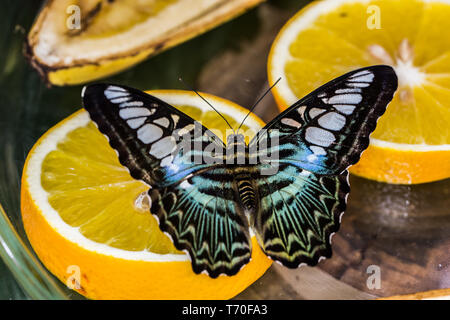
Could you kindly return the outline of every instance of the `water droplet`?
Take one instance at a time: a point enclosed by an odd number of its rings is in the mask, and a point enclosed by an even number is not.
[[[151,200],[149,196],[148,195],[147,191],[146,191],[139,194],[134,203],[135,208],[140,211],[148,212],[150,210],[151,204]]]

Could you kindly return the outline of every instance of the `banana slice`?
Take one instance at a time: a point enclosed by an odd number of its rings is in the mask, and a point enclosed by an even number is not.
[[[208,30],[230,19],[263,1],[264,0],[47,0],[28,35],[26,54],[31,63],[49,84],[64,85],[80,84],[116,73],[133,65],[148,57]]]

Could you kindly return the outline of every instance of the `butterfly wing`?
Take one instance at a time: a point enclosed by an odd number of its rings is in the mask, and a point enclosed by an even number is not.
[[[267,255],[288,267],[297,267],[302,264],[315,265],[320,259],[331,256],[331,235],[339,229],[340,218],[345,209],[349,189],[347,168],[358,161],[362,152],[368,147],[370,133],[374,131],[378,118],[383,114],[397,87],[397,78],[392,68],[387,66],[375,66],[351,72],[328,83],[300,100],[264,127],[250,143],[250,150],[255,150],[253,157],[259,157],[258,174],[254,176],[260,203],[252,222],[260,244]]]
[[[121,164],[128,168],[132,177],[143,181],[150,185],[151,211],[158,219],[160,229],[169,234],[177,250],[186,250],[191,258],[193,270],[197,273],[206,272],[213,278],[221,274],[233,275],[250,260],[251,250],[247,220],[241,211],[232,183],[233,175],[229,172],[216,166],[216,153],[222,156],[224,144],[213,134],[180,111],[157,98],[135,89],[114,85],[97,84],[86,87],[83,92],[83,104],[100,131],[108,137],[110,145],[117,151]],[[180,150],[175,149],[176,136],[183,136],[183,141],[193,147]]]
[[[161,229],[169,234],[172,238],[176,247],[181,250],[187,250],[191,258],[193,270],[197,273],[205,272],[214,279],[221,274],[234,275],[246,264],[250,261],[251,253],[251,244],[248,230],[249,226],[236,197],[233,187],[233,173],[225,168],[215,168],[195,175],[179,184],[160,189],[150,189],[149,194],[152,201],[151,212],[158,217]]]
[[[122,165],[129,169],[131,176],[136,179],[141,180],[152,186],[166,186],[177,182],[189,175],[201,170],[210,168],[214,161],[215,154],[220,152],[226,146],[212,132],[179,110],[155,97],[138,90],[123,86],[104,84],[95,84],[85,87],[82,94],[84,107],[101,132],[108,137],[110,145],[118,152],[119,160]],[[205,152],[208,145],[211,152]]]
[[[393,69],[388,66],[373,66],[350,72],[326,84],[297,102],[265,126],[250,143],[250,148],[258,149],[259,154],[277,152],[279,158],[271,161],[273,165],[290,164],[317,174],[339,174],[359,160],[362,153],[369,145],[369,135],[374,131],[378,118],[385,112],[387,105],[392,99],[397,86],[397,78]],[[264,148],[256,146],[261,143],[270,147]]]
[[[348,182],[348,174],[346,170],[338,175],[328,176],[318,175],[291,165],[282,164],[276,175],[262,175],[255,179],[260,203],[253,224],[258,240],[266,255],[288,267],[293,268],[299,267],[301,264],[316,265],[321,258],[331,257],[331,235],[339,230],[341,217],[346,207],[346,200],[350,190]]]

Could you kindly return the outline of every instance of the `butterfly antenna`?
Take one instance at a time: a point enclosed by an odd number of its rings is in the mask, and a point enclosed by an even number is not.
[[[242,121],[237,130],[236,133],[237,134],[247,118],[253,111],[259,103],[271,90],[281,79],[281,78],[282,77],[278,78],[276,82],[260,97],[254,104],[250,109],[249,111]]]
[[[180,77],[179,76],[179,81],[181,81],[184,85],[187,88],[194,92],[204,101],[221,117],[223,118],[223,119],[231,129],[235,132],[233,128],[226,118],[210,103],[194,89],[186,84],[182,78]]]

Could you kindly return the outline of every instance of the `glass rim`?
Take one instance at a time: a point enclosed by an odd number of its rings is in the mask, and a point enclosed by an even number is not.
[[[17,233],[0,202],[0,257],[5,263],[28,298],[33,299],[40,299],[65,300],[69,298],[61,289],[49,273],[40,263],[23,241]]]

